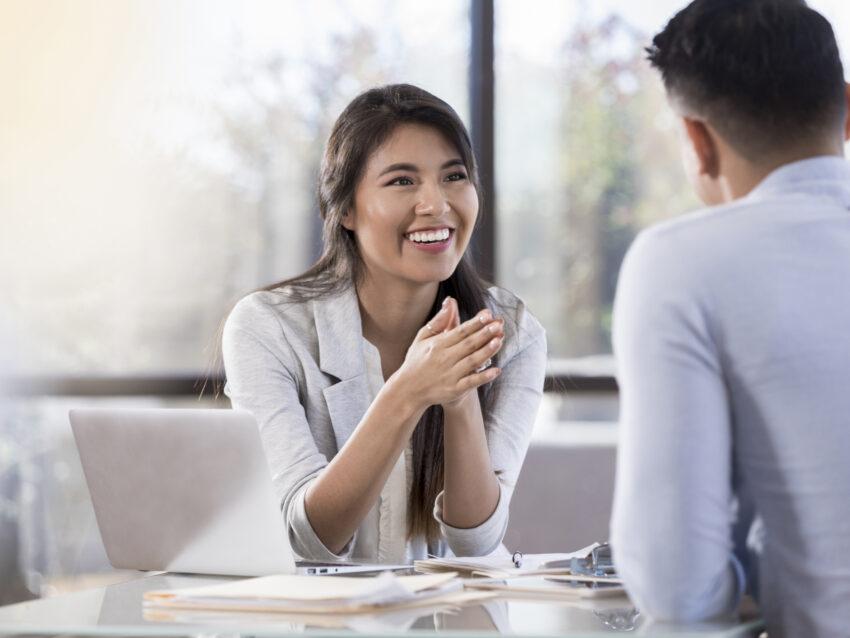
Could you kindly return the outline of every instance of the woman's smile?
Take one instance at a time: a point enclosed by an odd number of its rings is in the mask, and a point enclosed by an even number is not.
[[[405,241],[413,246],[417,249],[431,254],[440,253],[449,248],[452,241],[454,230],[448,227],[439,227],[437,228],[424,228],[415,230],[404,234]]]

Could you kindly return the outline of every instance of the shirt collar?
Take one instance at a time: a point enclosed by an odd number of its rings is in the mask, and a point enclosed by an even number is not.
[[[839,200],[844,206],[850,208],[850,162],[841,157],[833,156],[822,156],[802,160],[786,164],[774,170],[766,177],[746,196],[747,200],[761,200],[792,192],[823,196]]]

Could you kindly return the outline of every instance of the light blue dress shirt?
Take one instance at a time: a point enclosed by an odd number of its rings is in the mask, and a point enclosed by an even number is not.
[[[771,637],[850,636],[850,164],[841,158],[820,157],[785,165],[772,173],[747,196],[731,204],[705,209],[655,227],[639,235],[624,261],[616,296],[613,334],[621,396],[621,432],[611,536],[615,562],[635,603],[649,615],[666,620],[696,620],[734,611],[746,585],[756,594]]]

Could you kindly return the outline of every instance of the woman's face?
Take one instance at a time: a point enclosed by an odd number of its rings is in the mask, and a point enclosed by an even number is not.
[[[406,124],[398,126],[393,133],[370,157],[355,191],[354,206],[343,218],[343,225],[354,233],[367,276],[377,283],[391,279],[423,284],[445,280],[452,274],[467,247],[478,212],[478,197],[457,149],[436,129],[419,124]]]

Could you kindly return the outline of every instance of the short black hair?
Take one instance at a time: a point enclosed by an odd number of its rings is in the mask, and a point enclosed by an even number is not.
[[[843,70],[833,30],[827,20],[800,0],[694,0],[672,18],[647,49],[648,59],[660,72],[669,97],[683,107],[685,114],[701,117],[741,154],[752,161],[764,155],[810,141],[828,139],[843,125],[846,107]]]

